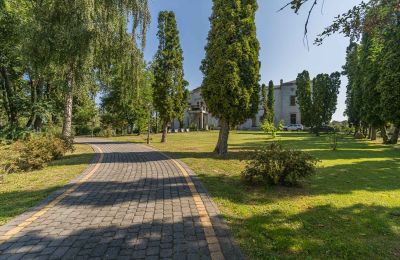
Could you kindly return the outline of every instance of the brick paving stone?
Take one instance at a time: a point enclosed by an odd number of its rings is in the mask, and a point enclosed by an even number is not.
[[[198,194],[204,204],[200,212],[208,214],[214,229],[203,228],[197,204],[187,182],[187,178],[174,161],[168,158],[161,153],[141,145],[86,138],[77,140],[101,149],[103,153],[103,161],[96,167],[96,162],[101,157],[97,154],[92,165],[80,176],[64,188],[56,192],[38,206],[0,228],[0,234],[4,234],[25,221],[71,187],[76,187],[56,204],[48,209],[20,232],[6,241],[0,242],[0,259],[223,259],[225,253],[225,259],[243,259],[241,252],[233,243],[228,228],[220,216],[219,211],[194,173],[186,165],[181,164],[194,184]],[[90,172],[91,176],[78,186],[73,186],[84,177]],[[218,252],[219,244],[222,251]]]

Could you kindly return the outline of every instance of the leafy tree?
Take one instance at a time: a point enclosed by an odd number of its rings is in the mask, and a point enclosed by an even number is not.
[[[159,40],[158,52],[156,53],[153,65],[154,72],[153,93],[153,97],[155,109],[159,112],[159,116],[162,122],[163,132],[161,142],[166,142],[168,126],[168,123],[172,121],[175,118],[182,120],[184,111],[187,105],[188,93],[186,89],[187,83],[184,79],[183,62],[183,52],[181,48],[175,16],[174,12],[164,11],[159,13],[158,22],[158,31],[157,35]]]
[[[206,56],[202,63],[201,69],[204,75],[202,87],[202,95],[211,113],[215,116],[219,118],[221,126],[217,146],[216,144],[215,152],[222,156],[228,152],[228,139],[230,127],[237,125],[249,118],[253,117],[257,113],[259,102],[259,43],[256,36],[255,17],[255,13],[257,9],[257,2],[253,0],[214,0],[212,14],[210,19],[211,23],[211,29],[208,36],[208,42],[206,48]]]
[[[312,98],[311,83],[309,73],[308,71],[304,70],[302,73],[298,74],[296,81],[297,89],[296,94],[296,98],[299,105],[302,119],[302,123],[306,126],[312,126],[313,122],[313,110],[312,112],[313,105]]]
[[[37,47],[37,56],[44,61],[44,68],[55,67],[57,72],[57,77],[64,82],[63,88],[64,106],[63,127],[62,136],[68,139],[71,135],[73,100],[74,93],[88,90],[79,88],[84,85],[92,85],[87,82],[94,80],[93,71],[99,71],[107,74],[111,59],[118,54],[118,43],[125,37],[121,37],[121,32],[126,32],[128,27],[128,17],[132,16],[135,22],[133,27],[142,26],[143,34],[148,23],[148,13],[146,1],[133,0],[127,1],[96,1],[78,0],[72,1],[62,0],[60,1],[42,1],[32,7],[33,18],[39,24],[35,27],[33,39]]]
[[[63,113],[63,135],[67,138],[71,136],[72,111],[79,111],[78,106],[73,107],[73,98],[79,96],[84,96],[98,89],[97,85],[105,83],[106,76],[119,60],[121,43],[125,43],[127,38],[131,41],[140,38],[144,44],[146,29],[150,19],[146,0],[125,0],[97,1],[79,0],[69,1],[65,0],[53,1],[1,0],[0,5],[0,27],[2,52],[0,63],[0,104],[6,109],[9,124],[18,126],[22,122],[26,121],[26,127],[37,130],[41,130],[43,124],[58,123],[58,119]],[[133,31],[128,35],[128,17],[133,19]],[[137,34],[136,28],[141,28]]]
[[[326,74],[320,74],[315,77],[312,82],[312,115],[312,126],[314,126],[317,135],[319,135],[319,128],[324,124],[328,124],[331,120],[332,116],[336,110],[337,102],[337,97],[339,93],[340,84],[341,84],[339,72],[335,72],[330,75]]]

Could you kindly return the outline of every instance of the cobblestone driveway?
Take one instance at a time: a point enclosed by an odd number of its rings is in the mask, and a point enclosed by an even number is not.
[[[0,229],[0,259],[140,259],[239,259],[243,258],[239,250],[233,244],[226,225],[219,216],[219,212],[194,174],[186,166],[144,146],[125,143],[120,143],[91,139],[81,139],[77,141],[90,143],[98,152],[92,165],[78,178],[65,188],[53,194],[43,203]]]

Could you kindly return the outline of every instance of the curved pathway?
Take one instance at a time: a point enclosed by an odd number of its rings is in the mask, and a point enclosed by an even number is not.
[[[0,259],[213,259],[242,259],[243,257],[238,249],[233,243],[226,225],[219,216],[219,212],[203,187],[191,170],[180,162],[172,159],[159,152],[145,146],[126,143],[113,142],[97,139],[80,139],[76,141],[90,144],[96,152],[96,157],[90,167],[80,176],[64,188],[54,193],[42,203],[0,229]]]

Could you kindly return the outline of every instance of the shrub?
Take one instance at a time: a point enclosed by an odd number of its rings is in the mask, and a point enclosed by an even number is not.
[[[13,148],[14,147],[9,144],[4,143],[0,143],[0,183],[2,182],[5,175],[12,172],[16,171],[18,168],[16,163],[19,155]]]
[[[64,156],[67,151],[73,151],[73,140],[64,140],[60,138],[54,136],[44,135],[39,136],[33,136],[28,139],[24,141],[18,141],[13,145],[15,150],[19,153],[19,157],[17,163],[19,169],[25,171],[44,168],[49,161],[60,159]]]
[[[308,153],[296,150],[284,149],[280,143],[272,143],[261,150],[255,152],[254,157],[249,163],[246,168],[242,173],[242,179],[246,182],[252,184],[262,183],[262,184],[291,186],[299,184],[300,181],[310,176],[316,172],[316,165],[318,161]]]
[[[275,126],[273,122],[270,122],[266,119],[262,121],[260,128],[265,132],[268,134],[271,134],[272,138],[275,138],[278,130]]]

